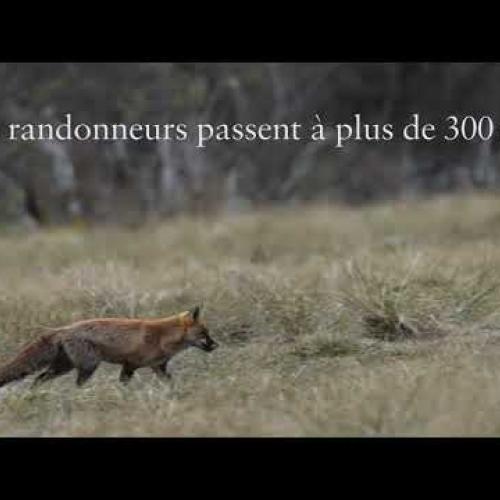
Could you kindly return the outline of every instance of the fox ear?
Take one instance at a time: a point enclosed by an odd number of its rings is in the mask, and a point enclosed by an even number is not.
[[[189,311],[189,315],[193,322],[197,322],[199,318],[200,312],[200,307],[198,306],[196,306]]]

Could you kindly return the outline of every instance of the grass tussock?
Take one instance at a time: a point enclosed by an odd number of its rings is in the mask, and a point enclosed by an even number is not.
[[[33,390],[29,380],[0,389],[0,435],[114,436],[359,435],[494,435],[500,433],[500,286],[500,201],[494,198],[468,196],[383,205],[354,210],[332,207],[274,210],[207,219],[181,218],[135,229],[49,229],[28,234],[0,233],[0,362],[4,362],[44,326],[58,326],[71,321],[99,316],[160,317],[202,303],[206,323],[222,347],[210,355],[187,350],[172,362],[173,383],[162,383],[144,368],[127,388],[118,384],[118,366],[102,365],[87,387],[76,389],[73,373]]]

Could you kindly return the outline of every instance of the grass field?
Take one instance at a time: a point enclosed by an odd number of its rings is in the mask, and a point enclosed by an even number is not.
[[[102,365],[86,387],[75,388],[73,373],[33,390],[30,379],[0,388],[0,436],[349,436],[500,435],[500,198],[466,196],[352,209],[321,206],[287,210],[273,210],[205,219],[181,218],[136,229],[49,229],[26,234],[7,232],[0,234],[0,362],[6,362],[26,341],[37,336],[39,326],[58,326],[75,320],[99,316],[158,317],[176,313],[202,302],[204,319],[221,348],[210,354],[190,349],[172,360],[173,383],[162,382],[146,369],[140,370],[127,388],[118,383],[119,366]]]

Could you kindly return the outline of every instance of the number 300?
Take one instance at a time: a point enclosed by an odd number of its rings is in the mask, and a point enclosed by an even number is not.
[[[452,115],[447,117],[448,127],[449,125],[450,135],[445,135],[445,140],[452,141],[460,137],[467,141],[473,140],[477,137],[485,141],[490,139],[494,132],[494,127],[493,120],[488,116],[483,116],[478,120],[472,116],[469,115],[460,120],[456,116]]]

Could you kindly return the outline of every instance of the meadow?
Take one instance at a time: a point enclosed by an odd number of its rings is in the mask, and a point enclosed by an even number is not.
[[[322,205],[283,209],[271,208],[240,214],[197,217],[184,216],[135,227],[49,228],[26,232],[3,230],[0,235],[0,363],[8,361],[28,341],[38,335],[42,326],[58,326],[80,319],[95,317],[165,317],[202,303],[202,316],[220,347],[210,355],[192,348],[172,360],[173,382],[159,381],[148,369],[140,369],[128,387],[118,383],[119,367],[103,364],[85,387],[76,388],[73,373],[32,389],[31,378],[0,388],[0,436],[475,436],[500,435],[500,199],[494,196],[464,195],[418,201],[392,202],[360,208]]]

